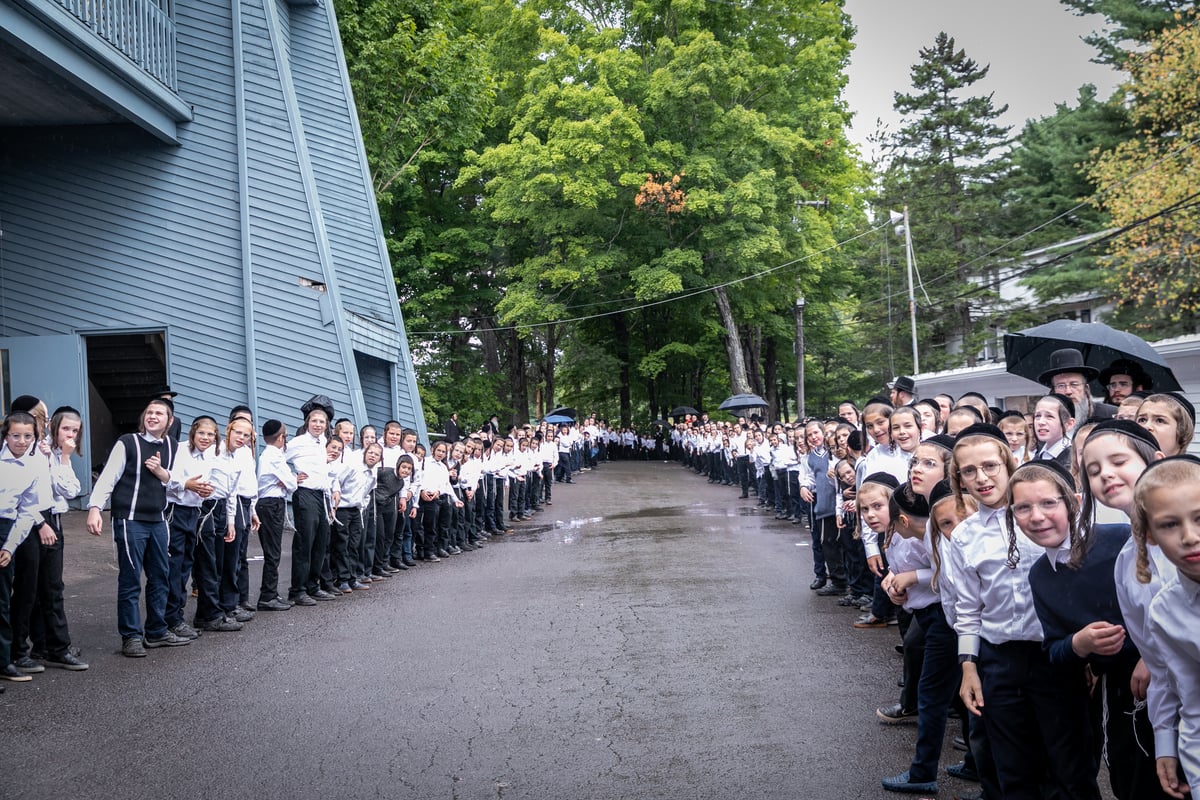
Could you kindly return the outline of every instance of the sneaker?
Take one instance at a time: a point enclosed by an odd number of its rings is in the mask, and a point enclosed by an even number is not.
[[[59,656],[47,656],[45,660],[47,666],[73,671],[81,671],[89,669],[89,665],[78,657],[77,652],[71,652],[73,648],[69,648],[68,651]]]
[[[237,622],[242,623],[248,622],[255,618],[256,612],[245,609],[239,606],[235,608],[232,614],[227,614],[225,618],[231,618]]]
[[[152,637],[148,636],[144,639],[143,643],[146,648],[167,647],[171,647],[189,645],[192,640],[188,638],[182,638],[167,629],[161,637]]]
[[[451,555],[449,552],[443,549],[438,549],[435,554],[438,559],[447,558]]]
[[[881,783],[885,790],[904,793],[923,794],[936,794],[938,790],[936,780],[925,782],[915,782],[910,779],[910,773],[906,771],[898,775],[882,779]]]
[[[853,623],[853,627],[857,629],[863,629],[882,628],[887,627],[888,621],[875,617],[872,613],[867,613]]]
[[[196,627],[206,631],[219,632],[234,632],[242,630],[243,624],[231,618],[222,616],[202,623],[197,623]]]
[[[352,593],[352,588],[349,583],[350,582],[343,581],[336,586],[337,591],[343,594]]]
[[[121,650],[123,656],[134,658],[141,658],[146,656],[146,652],[143,645],[142,639],[137,637],[129,637],[123,639]]]
[[[815,595],[824,597],[839,596],[843,595],[846,591],[846,586],[837,586],[833,584],[829,584],[817,590]]]
[[[351,588],[358,591],[370,589],[372,587],[368,584],[357,580],[352,584],[351,583]]]
[[[200,637],[201,633],[193,627],[184,621],[181,621],[170,627],[170,631],[181,638],[195,639]]]
[[[0,668],[0,679],[12,682],[27,682],[32,681],[32,676],[21,671],[14,664],[10,663]]]
[[[423,560],[430,562],[439,562],[442,560],[439,556],[432,554],[426,554]]]
[[[918,714],[916,710],[910,709],[905,709],[899,702],[886,708],[877,709],[876,714],[877,718],[884,724],[911,724],[917,722]]]
[[[29,656],[23,656],[14,660],[12,664],[21,672],[28,675],[44,673],[46,667]]]
[[[463,552],[458,546],[451,545],[448,550],[451,555],[455,555],[460,554]]]

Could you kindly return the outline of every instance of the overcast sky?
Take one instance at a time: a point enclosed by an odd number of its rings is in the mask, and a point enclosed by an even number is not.
[[[855,116],[850,138],[861,145],[864,156],[870,153],[865,139],[875,131],[877,118],[894,131],[899,119],[892,110],[893,92],[910,90],[910,66],[919,60],[919,48],[932,45],[938,32],[943,30],[980,65],[992,65],[987,79],[976,84],[976,93],[993,92],[996,107],[1006,104],[1011,108],[1002,121],[1018,132],[1026,119],[1052,114],[1056,102],[1074,102],[1079,85],[1092,82],[1107,97],[1123,77],[1115,70],[1089,62],[1095,51],[1080,38],[1102,26],[1101,17],[1079,18],[1055,0],[846,0],[844,4],[857,29],[845,97]]]

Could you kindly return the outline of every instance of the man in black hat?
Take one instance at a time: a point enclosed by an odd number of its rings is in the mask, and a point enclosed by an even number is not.
[[[1099,373],[1099,382],[1106,390],[1108,403],[1118,406],[1133,393],[1139,391],[1148,391],[1152,389],[1152,381],[1140,364],[1130,359],[1117,359]]]
[[[1039,375],[1038,382],[1048,387],[1052,392],[1066,396],[1074,403],[1076,424],[1081,425],[1092,417],[1111,418],[1115,415],[1116,407],[1105,403],[1097,403],[1093,401],[1088,383],[1099,375],[1099,370],[1085,364],[1081,351],[1074,348],[1065,348],[1052,352],[1050,360],[1050,367]]]
[[[889,396],[893,406],[898,407],[911,403],[916,397],[916,388],[914,380],[911,377],[902,375],[897,377],[888,384],[889,392]]]

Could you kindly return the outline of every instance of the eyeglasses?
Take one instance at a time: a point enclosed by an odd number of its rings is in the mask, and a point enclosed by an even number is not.
[[[1080,389],[1086,385],[1080,381],[1072,381],[1070,382],[1057,382],[1052,385],[1055,391],[1061,392],[1067,390],[1073,390]]]
[[[1049,516],[1057,512],[1061,505],[1065,502],[1063,497],[1059,496],[1054,498],[1047,498],[1039,501],[1035,504],[1029,503],[1023,503],[1012,505],[1011,510],[1014,518],[1019,519],[1027,519],[1032,513],[1035,506],[1045,515]]]
[[[942,462],[931,459],[918,459],[914,458],[911,463],[911,467],[915,468],[919,467],[924,470],[932,470],[937,468]]]
[[[985,476],[990,477],[996,476],[1004,465],[999,462],[988,462],[981,465],[977,468],[971,464],[958,470],[961,477],[967,480],[973,480],[981,470]]]

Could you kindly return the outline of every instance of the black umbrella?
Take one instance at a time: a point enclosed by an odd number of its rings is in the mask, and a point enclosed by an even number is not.
[[[1102,323],[1081,323],[1068,320],[1058,320],[1049,323],[1006,335],[1004,339],[1007,372],[1037,381],[1039,375],[1051,368],[1051,353],[1068,347],[1081,351],[1085,365],[1103,370],[1118,359],[1129,359],[1141,366],[1157,391],[1178,391],[1182,388],[1169,366],[1151,345],[1136,335],[1116,330]],[[1104,395],[1103,388],[1093,384],[1093,394]]]
[[[667,426],[669,424],[667,420],[663,419],[656,419],[650,423],[652,426],[661,427]]]
[[[568,417],[572,420],[577,419],[577,413],[575,409],[571,407],[559,407],[548,412],[547,417],[554,416],[559,416]]]
[[[700,412],[689,406],[678,406],[669,413],[669,416],[674,417],[681,417],[686,415],[699,416]]]
[[[767,407],[768,403],[761,397],[755,394],[749,393],[736,394],[728,398],[719,405],[719,409],[734,412],[751,408]]]

